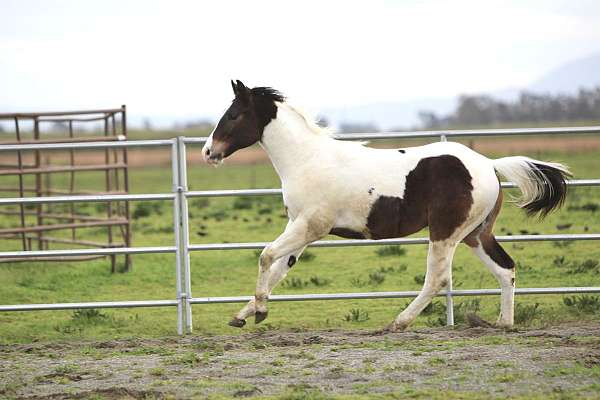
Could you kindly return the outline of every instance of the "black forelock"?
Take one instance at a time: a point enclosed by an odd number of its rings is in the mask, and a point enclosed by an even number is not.
[[[256,87],[251,89],[251,93],[253,96],[260,97],[275,102],[281,102],[285,101],[286,97],[282,93],[277,90],[270,87]]]

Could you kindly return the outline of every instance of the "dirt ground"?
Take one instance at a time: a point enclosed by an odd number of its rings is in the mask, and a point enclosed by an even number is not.
[[[112,340],[97,342],[73,341],[66,343],[0,345],[0,397],[26,399],[105,398],[182,398],[280,396],[299,399],[349,394],[360,396],[395,393],[396,398],[405,395],[415,398],[502,398],[534,395],[551,398],[600,398],[600,323],[575,326],[562,326],[543,329],[506,331],[489,328],[429,329],[382,335],[364,331],[326,331],[294,332],[268,331],[237,336],[207,336],[193,335],[182,338]]]

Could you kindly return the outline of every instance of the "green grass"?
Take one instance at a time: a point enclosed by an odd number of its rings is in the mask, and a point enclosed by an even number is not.
[[[175,299],[174,256],[169,254],[134,255],[132,272],[111,274],[109,259],[73,263],[59,262],[0,263],[0,304],[11,304],[124,300]],[[306,263],[301,256],[286,280],[298,279],[299,285],[280,285],[273,293],[322,293],[368,291],[418,290],[422,286],[414,280],[425,272],[427,246],[413,245],[379,251],[374,247],[311,249]],[[0,342],[27,342],[34,340],[98,339],[120,337],[153,337],[175,335],[176,313],[174,308],[146,308],[142,309],[107,309],[93,312],[55,311],[0,313]],[[254,326],[250,320],[243,330],[231,329],[226,323],[242,304],[231,304],[194,306],[194,331],[201,334],[235,334],[239,332],[275,329],[381,328],[391,321],[406,304],[407,300],[384,299],[380,300],[361,300],[271,303],[269,317],[262,325]],[[246,242],[271,241],[285,228],[286,220],[281,199],[275,196],[270,197],[193,199],[190,203],[190,239],[192,243]],[[600,280],[594,262],[600,260],[600,247],[594,241],[571,243],[507,243],[502,246],[519,263],[516,287],[599,286]],[[193,252],[191,256],[192,294],[197,297],[251,295],[255,286],[257,256],[253,250]],[[600,212],[582,205],[600,203],[598,188],[577,188],[572,190],[563,209],[542,221],[525,219],[524,213],[507,200],[494,229],[497,235],[519,234],[600,232]],[[197,166],[189,167],[190,190],[279,187],[279,181],[271,165],[225,166],[219,169]],[[138,217],[133,222],[133,245],[138,246],[167,246],[173,244],[171,204],[154,202],[148,205],[131,204],[133,212],[139,208]],[[599,319],[598,312],[578,312],[555,296],[519,296],[516,301],[523,313],[522,326],[534,326],[586,319]],[[465,246],[460,246],[454,258],[453,276],[456,288],[498,288],[497,282]],[[171,190],[170,168],[130,169],[131,191],[135,193],[167,192]],[[600,155],[597,151],[576,154],[538,153],[529,155],[540,159],[564,162],[570,165],[577,178],[599,177]],[[497,318],[499,298],[482,297],[477,307],[482,318],[493,321]],[[104,175],[83,173],[78,188],[89,189],[102,184]],[[419,317],[415,326],[438,325],[443,308]],[[96,204],[77,205],[77,210],[93,215],[102,210]],[[89,229],[85,239],[105,239],[105,229]],[[0,215],[0,228],[19,224],[16,218]],[[19,242],[3,240],[0,250],[19,250]],[[58,186],[68,178],[57,174],[52,181]],[[193,147],[189,151],[191,157],[198,157],[198,149]],[[455,299],[458,305],[470,299]],[[51,248],[67,248],[65,244]]]

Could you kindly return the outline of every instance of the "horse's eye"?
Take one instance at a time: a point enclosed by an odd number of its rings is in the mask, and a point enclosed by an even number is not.
[[[227,112],[227,117],[229,120],[233,120],[237,119],[238,115],[238,114],[233,113],[229,112],[228,114]]]

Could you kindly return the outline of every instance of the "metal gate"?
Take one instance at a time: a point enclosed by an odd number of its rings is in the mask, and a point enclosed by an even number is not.
[[[209,297],[193,297],[191,292],[190,251],[263,249],[268,243],[233,243],[189,244],[189,224],[188,199],[198,197],[254,196],[281,195],[281,189],[188,191],[186,153],[187,145],[204,145],[205,137],[178,137],[170,140],[143,140],[120,142],[106,142],[10,145],[0,146],[0,152],[33,151],[37,150],[94,149],[171,146],[172,193],[112,195],[90,195],[8,198],[0,198],[0,205],[113,201],[139,201],[156,200],[171,201],[173,205],[173,225],[175,240],[172,246],[26,251],[14,251],[0,252],[0,258],[83,256],[98,255],[172,253],[176,255],[175,269],[176,285],[175,299],[38,304],[0,305],[0,311],[66,310],[71,309],[102,308],[156,307],[167,306],[176,307],[178,318],[177,330],[179,334],[192,332],[192,304],[237,303],[249,301],[253,296]],[[438,138],[443,141],[450,137],[482,137],[516,135],[596,134],[600,134],[600,126],[587,127],[434,131],[424,131],[400,133],[348,134],[335,136],[341,140],[362,140],[424,138]],[[419,291],[398,292],[335,293],[329,294],[271,295],[269,301],[337,300],[350,299],[403,298],[415,297]],[[427,244],[428,238],[400,238],[379,240],[325,240],[312,243],[310,247],[332,247]],[[600,233],[580,234],[525,235],[497,236],[498,242],[555,241],[600,240]],[[500,289],[478,289],[454,290],[450,281],[447,289],[437,295],[447,297],[447,325],[454,325],[453,296],[479,296],[500,294]],[[556,287],[552,288],[516,288],[515,293],[519,295],[534,294],[600,293],[600,287]],[[600,186],[600,179],[568,180],[568,186]],[[512,182],[502,182],[502,188],[516,187]]]

